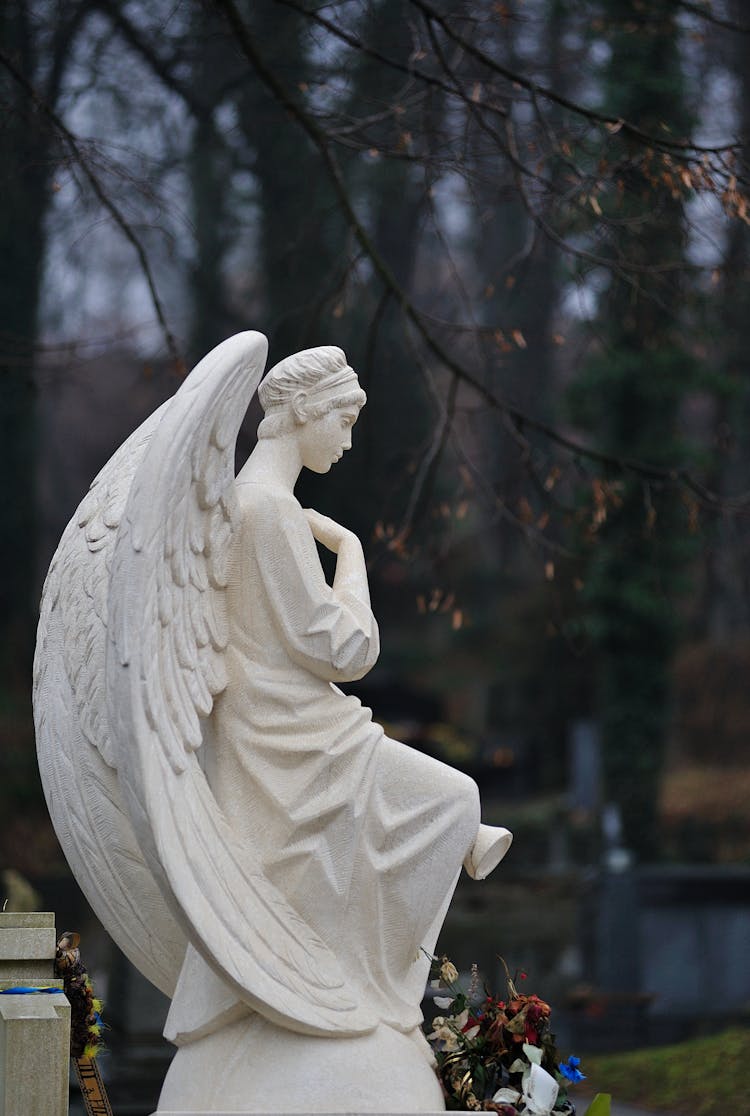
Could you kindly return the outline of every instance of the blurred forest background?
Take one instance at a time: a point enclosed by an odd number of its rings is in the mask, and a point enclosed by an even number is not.
[[[305,479],[300,498],[353,527],[364,540],[385,650],[360,693],[399,736],[474,773],[494,818],[515,828],[517,865],[592,866],[614,850],[625,864],[747,865],[750,858],[750,595],[748,583],[750,488],[750,224],[746,141],[750,127],[750,14],[739,0],[372,0],[20,0],[0,7],[0,408],[3,499],[0,523],[0,863],[33,880],[57,871],[61,860],[38,786],[28,694],[40,584],[61,530],[114,446],[177,386],[191,364],[231,332],[255,327],[269,335],[271,361],[311,344],[342,345],[369,395],[349,456],[329,477]],[[241,451],[249,450],[259,413],[251,409]]]

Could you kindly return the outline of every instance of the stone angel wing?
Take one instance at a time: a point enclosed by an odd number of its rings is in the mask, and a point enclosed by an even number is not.
[[[74,874],[98,918],[132,963],[165,994],[172,996],[186,949],[186,938],[165,903],[160,890],[143,857],[120,792],[115,745],[108,728],[104,671],[108,621],[107,602],[110,570],[115,541],[132,478],[163,413],[162,406],[117,451],[95,480],[64,532],[48,572],[43,593],[34,666],[34,711],[39,767],[47,803],[58,839]]]
[[[294,1030],[315,1034],[354,1034],[372,1030],[377,1021],[356,1003],[332,952],[265,877],[257,854],[238,840],[213,795],[199,759],[213,699],[226,685],[223,656],[229,636],[224,589],[230,572],[235,511],[234,452],[239,426],[262,373],[268,344],[259,333],[242,333],[221,344],[198,365],[166,408],[134,474],[114,549],[108,605],[109,629],[107,660],[108,718],[118,760],[120,784],[142,853],[178,925],[205,960],[236,992],[240,999],[273,1021]]]

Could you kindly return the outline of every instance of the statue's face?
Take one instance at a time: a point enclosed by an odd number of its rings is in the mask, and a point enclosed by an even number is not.
[[[318,418],[308,417],[297,429],[297,436],[302,458],[302,464],[312,471],[321,474],[327,473],[335,462],[339,460],[345,451],[351,448],[352,440],[352,429],[358,417],[359,407],[350,404],[333,410]]]

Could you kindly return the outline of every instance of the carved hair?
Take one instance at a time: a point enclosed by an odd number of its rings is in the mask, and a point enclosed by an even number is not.
[[[355,372],[348,366],[344,352],[336,346],[321,346],[296,353],[279,362],[267,373],[258,390],[258,397],[266,415],[258,429],[258,438],[273,437],[291,430],[296,420],[290,405],[299,392],[304,392],[307,397],[306,411],[312,419],[321,417],[331,411],[346,406],[362,407],[366,401],[366,395],[359,385]]]

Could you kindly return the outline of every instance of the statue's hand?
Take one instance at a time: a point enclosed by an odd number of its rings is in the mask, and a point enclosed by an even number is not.
[[[332,519],[312,509],[303,509],[315,539],[334,553],[338,553],[344,543],[348,541],[358,542],[356,535],[352,532],[338,524]]]

